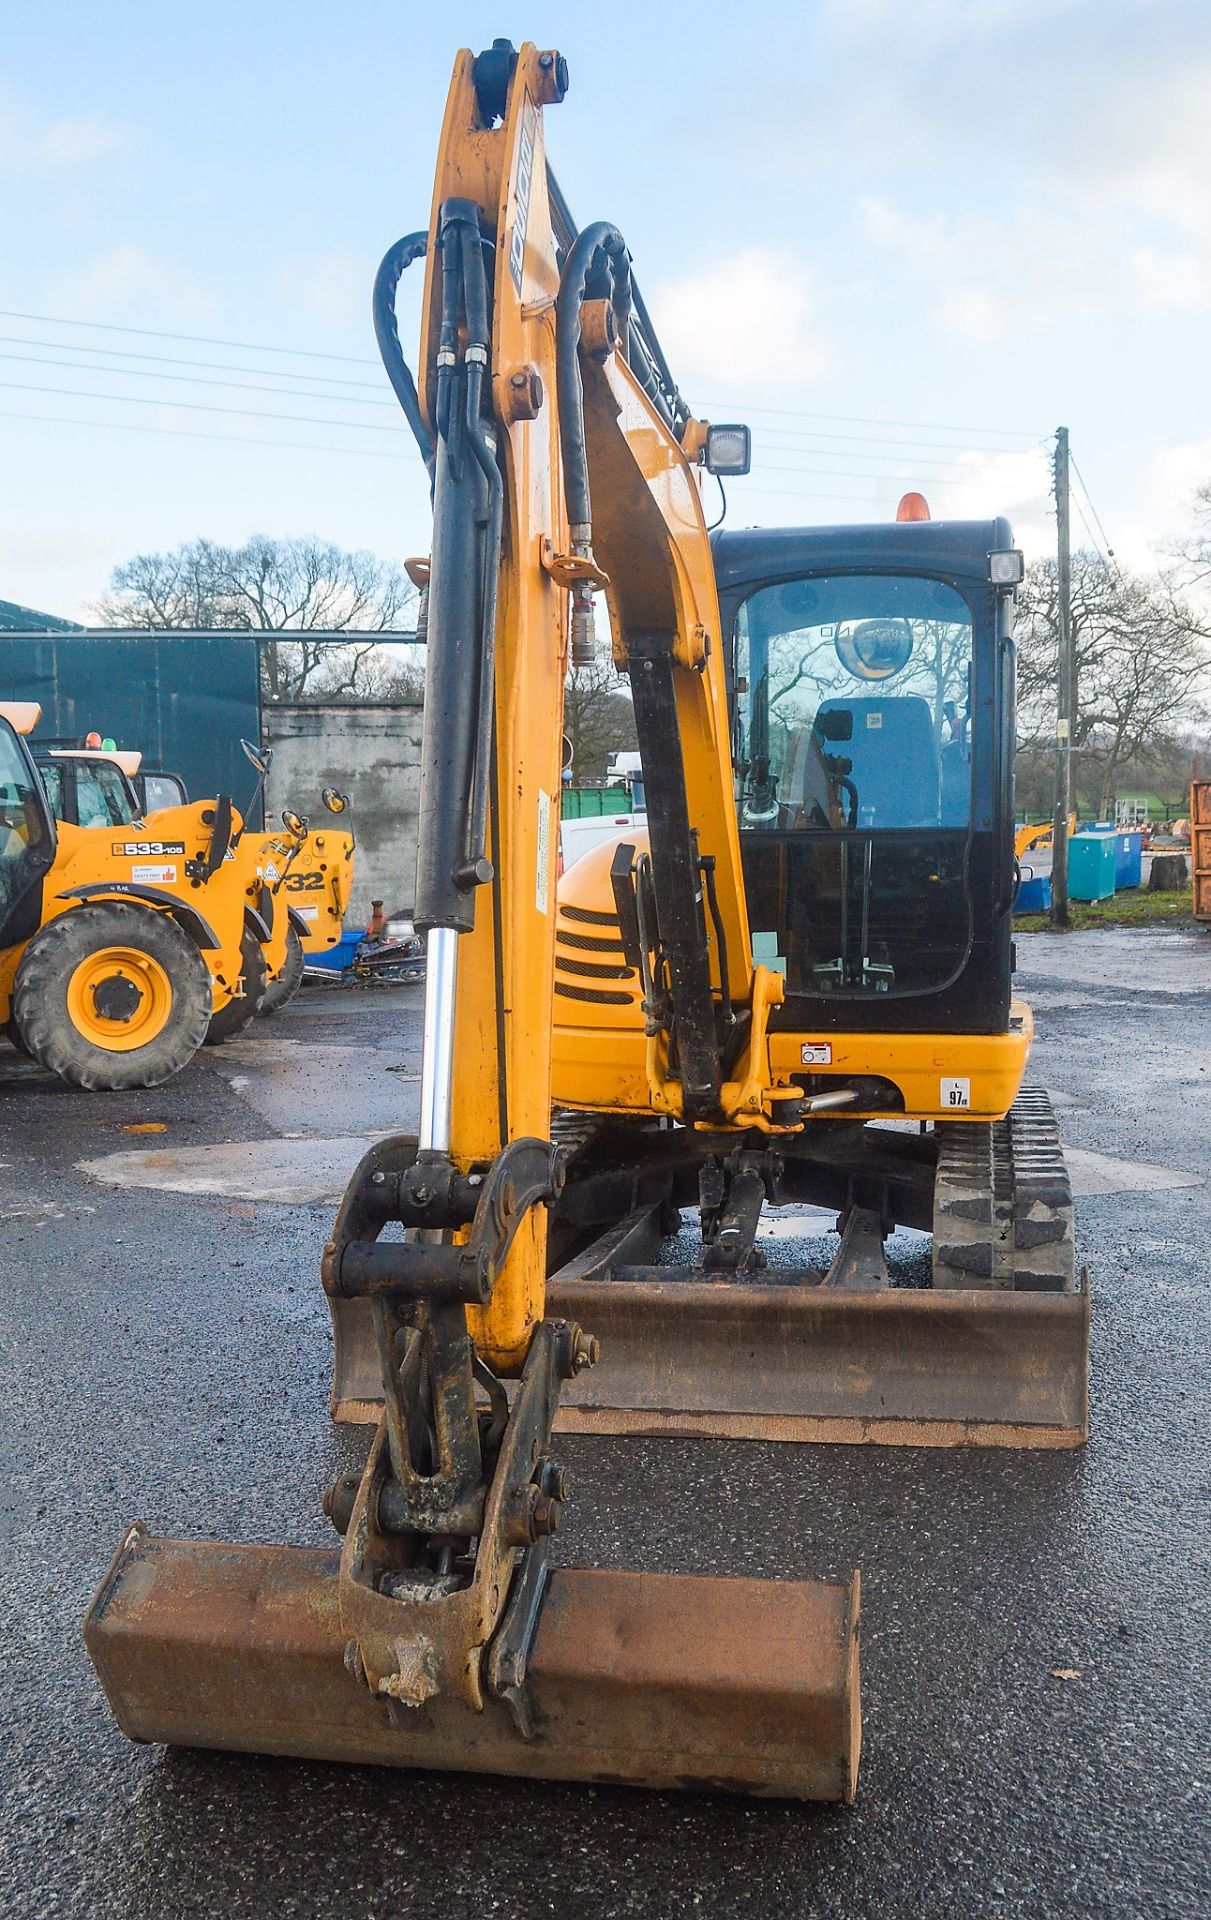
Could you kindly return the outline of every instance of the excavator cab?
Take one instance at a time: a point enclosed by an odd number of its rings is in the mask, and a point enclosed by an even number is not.
[[[729,638],[733,760],[743,874],[753,941],[774,958],[787,989],[773,1026],[810,1032],[924,1030],[1005,1033],[1009,1024],[1012,869],[1013,586],[990,579],[990,554],[1016,559],[1006,521],[718,533],[713,544],[722,623]]]

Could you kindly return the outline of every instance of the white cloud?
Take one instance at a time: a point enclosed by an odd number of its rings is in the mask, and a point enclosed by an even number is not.
[[[1132,246],[1132,229],[1121,215],[1023,204],[1004,219],[914,219],[881,200],[864,200],[860,209],[867,237],[886,252],[898,253],[906,271],[933,289],[933,319],[942,332],[981,342],[1010,338],[1077,317],[1099,317],[1118,306],[1137,310],[1139,304],[1191,311],[1211,302],[1211,254],[1204,261],[1191,249],[1177,253],[1154,246]]]
[[[658,287],[650,303],[661,342],[680,379],[689,385],[695,378],[726,383],[733,390],[774,376],[785,386],[807,385],[819,379],[832,364],[832,349],[817,323],[811,276],[799,257],[787,250],[752,247],[718,260],[694,274]]]
[[[130,144],[130,131],[91,113],[40,124],[31,110],[12,99],[0,101],[0,167],[15,170],[71,168],[89,164]]]
[[[1116,552],[1124,564],[1142,568],[1172,565],[1173,548],[1191,525],[1193,499],[1197,488],[1211,480],[1211,438],[1175,442],[1161,448],[1148,461],[1133,495],[1137,511],[1115,529]]]
[[[1211,249],[1202,258],[1194,251],[1174,252],[1149,246],[1137,249],[1130,257],[1130,266],[1137,277],[1142,295],[1149,305],[1158,309],[1193,312],[1211,309]]]
[[[125,318],[129,313],[182,316],[204,312],[209,304],[208,296],[192,278],[175,267],[160,260],[139,244],[126,243],[113,247],[56,284],[50,293],[56,308],[91,320],[112,314]]]
[[[340,319],[353,315],[360,318],[367,306],[377,262],[367,255],[336,250],[298,256],[284,263],[280,274],[289,291],[289,299],[315,312]]]

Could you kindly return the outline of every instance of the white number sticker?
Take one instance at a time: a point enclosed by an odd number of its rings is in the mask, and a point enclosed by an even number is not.
[[[539,912],[545,915],[549,912],[551,826],[552,798],[541,789],[538,793],[536,883],[536,907]]]
[[[970,1078],[942,1078],[940,1082],[940,1106],[944,1109],[956,1110],[971,1108]]]

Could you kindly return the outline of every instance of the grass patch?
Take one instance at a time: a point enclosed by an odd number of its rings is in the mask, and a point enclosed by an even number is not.
[[[1106,900],[1094,903],[1070,902],[1070,930],[1078,931],[1111,926],[1157,926],[1176,927],[1193,926],[1192,895],[1188,888],[1155,892],[1139,889],[1117,894]],[[1014,932],[1055,932],[1048,912],[1015,916]]]

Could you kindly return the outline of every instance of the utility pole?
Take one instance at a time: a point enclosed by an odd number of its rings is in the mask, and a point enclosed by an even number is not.
[[[1076,679],[1071,613],[1071,563],[1069,475],[1069,433],[1067,427],[1057,429],[1054,459],[1054,484],[1057,525],[1058,636],[1055,806],[1053,830],[1052,886],[1052,924],[1063,929],[1069,926],[1068,858],[1068,830],[1072,790],[1072,736],[1075,719]]]

